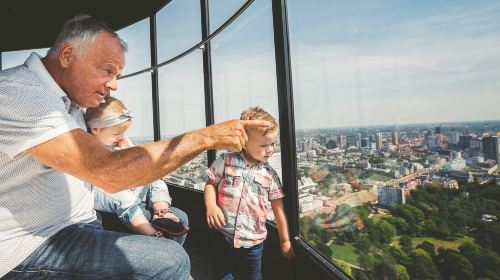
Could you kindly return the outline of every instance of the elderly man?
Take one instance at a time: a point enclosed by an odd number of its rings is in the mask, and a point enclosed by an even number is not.
[[[86,16],[78,16],[65,23],[55,43],[43,59],[33,52],[23,65],[0,72],[0,276],[10,279],[36,277],[60,279],[114,278],[119,279],[144,278],[167,279],[187,279],[189,275],[189,259],[182,247],[172,240],[104,231],[95,223],[96,219],[91,191],[84,187],[84,181],[99,186],[110,193],[149,183],[165,175],[208,149],[221,149],[240,150],[247,140],[244,127],[268,126],[266,121],[244,121],[232,120],[189,132],[169,140],[139,146],[111,153],[91,135],[86,132],[82,108],[95,107],[112,91],[117,89],[117,78],[124,69],[126,45],[117,34],[103,23]]]

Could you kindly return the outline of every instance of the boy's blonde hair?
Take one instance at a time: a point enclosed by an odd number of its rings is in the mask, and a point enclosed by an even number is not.
[[[98,119],[102,120],[123,115],[123,112],[128,110],[122,101],[108,95],[105,99],[105,103],[100,103],[98,107],[87,108],[85,116],[85,121],[88,122],[93,119]],[[125,122],[129,125],[130,121]]]
[[[240,118],[240,120],[263,120],[268,121],[272,124],[268,127],[264,127],[252,128],[249,130],[255,130],[259,131],[263,133],[263,135],[267,134],[269,132],[274,132],[278,130],[278,124],[276,120],[276,119],[263,109],[259,107],[250,107],[242,112]]]

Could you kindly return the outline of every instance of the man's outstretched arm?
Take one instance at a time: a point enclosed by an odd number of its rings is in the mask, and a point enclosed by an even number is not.
[[[149,183],[166,175],[192,159],[202,152],[211,149],[225,149],[235,151],[240,151],[248,139],[244,128],[270,125],[267,121],[249,121],[231,120],[180,135],[171,139],[138,146],[114,152],[109,151],[92,135],[80,129],[76,129],[61,135],[27,150],[29,154],[41,162],[57,170],[71,175],[98,186],[109,192],[115,192]]]

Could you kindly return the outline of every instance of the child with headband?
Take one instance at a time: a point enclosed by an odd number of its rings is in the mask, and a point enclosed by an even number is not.
[[[99,211],[116,214],[121,221],[135,233],[157,237],[167,237],[173,239],[182,245],[186,237],[188,219],[186,214],[181,210],[171,206],[171,198],[166,184],[161,180],[157,180],[152,184],[127,190],[112,194],[104,191],[94,185],[94,208]],[[87,109],[85,119],[89,132],[95,136],[110,150],[118,150],[133,147],[132,143],[124,134],[129,127],[133,116],[121,101],[112,97],[107,97],[105,102],[96,107]]]

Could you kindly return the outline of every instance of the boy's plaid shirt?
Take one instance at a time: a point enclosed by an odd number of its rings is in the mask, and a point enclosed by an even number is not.
[[[217,198],[217,204],[222,210],[224,214],[226,224],[219,229],[225,235],[226,239],[232,243],[235,248],[243,247],[247,248],[263,242],[266,238],[267,232],[265,225],[269,208],[268,201],[284,197],[281,183],[277,174],[273,168],[266,163],[260,163],[251,167],[247,167],[243,156],[239,153],[224,153],[214,161],[211,167],[207,171],[207,175],[214,181],[218,191]]]

